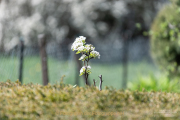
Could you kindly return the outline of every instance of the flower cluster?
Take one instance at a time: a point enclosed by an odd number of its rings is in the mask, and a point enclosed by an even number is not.
[[[91,66],[83,66],[80,71],[80,75],[86,74],[85,73],[85,72],[89,74],[91,73]]]
[[[77,38],[76,38],[74,42],[71,47],[72,51],[77,51],[76,54],[82,53],[82,56],[78,59],[81,60],[84,62],[84,66],[81,68],[80,72],[80,76],[84,74],[85,74],[86,77],[88,77],[88,76],[91,72],[91,68],[88,64],[89,60],[93,58],[99,58],[100,60],[100,56],[99,52],[95,51],[95,47],[92,46],[94,45],[89,44],[85,44],[86,37],[82,36],[81,36]],[[85,63],[86,61],[86,65]]]
[[[85,43],[85,41],[86,37],[80,36],[81,37],[77,38],[76,39],[72,45],[71,48],[73,51],[76,50],[78,50],[78,48],[83,46]]]
[[[99,52],[95,51],[92,51],[90,54],[91,57],[94,58],[98,57],[98,59],[100,59],[100,55]]]

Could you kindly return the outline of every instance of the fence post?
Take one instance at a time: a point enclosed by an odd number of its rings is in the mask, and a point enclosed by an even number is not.
[[[41,61],[42,67],[42,75],[43,85],[47,85],[49,83],[48,72],[47,60],[46,45],[46,38],[45,34],[40,34],[39,36],[38,34],[38,39],[40,50]]]
[[[23,57],[24,47],[24,41],[22,37],[20,37],[20,42],[19,46],[20,50],[19,57],[19,80],[22,84],[23,82],[22,78],[23,74],[23,61],[24,55]]]
[[[128,46],[129,48],[128,43],[129,42],[128,39],[126,39],[124,40],[123,51],[123,72],[122,77],[123,75],[122,80],[123,78],[122,84],[122,88],[126,88],[127,87],[128,75],[128,48],[129,50]]]
[[[125,88],[123,89],[127,88],[128,76],[128,67],[129,53],[129,41],[131,37],[131,32],[130,31],[126,31],[126,32],[123,37],[124,38],[123,43],[123,62],[122,60],[123,64],[123,73],[122,77],[123,75],[122,80],[123,78],[122,84],[122,88]]]
[[[102,75],[99,75],[100,80],[99,87],[100,92],[102,89],[102,84],[103,80],[102,79]]]

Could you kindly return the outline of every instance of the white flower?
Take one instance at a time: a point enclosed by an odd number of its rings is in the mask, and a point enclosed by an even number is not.
[[[95,49],[95,47],[91,47],[91,50],[94,51]]]
[[[86,46],[85,44],[85,48],[88,52],[89,50],[93,51],[95,48],[92,46],[94,45],[88,44]]]
[[[84,46],[81,46],[76,49],[81,52],[82,50],[83,52]]]
[[[84,40],[85,42],[86,38],[87,37],[82,36],[79,36],[79,38],[82,42]]]
[[[74,40],[76,41],[74,42],[82,42],[86,40],[86,37],[80,36]]]
[[[84,74],[86,70],[86,73],[90,74],[91,73],[90,69],[91,71],[91,66],[83,66],[80,71],[80,76]]]
[[[97,56],[99,60],[100,59],[100,55],[99,52],[95,51],[91,51],[91,53],[90,53],[92,57],[96,58]]]
[[[78,59],[81,60],[85,60],[83,59],[87,56],[84,54]]]
[[[91,68],[91,66],[87,66],[87,70],[90,70]]]
[[[83,74],[85,71],[85,66],[83,66],[80,70],[80,74]]]
[[[83,46],[83,42],[77,42],[79,43],[74,42],[71,47],[72,50],[78,50],[78,46],[79,47]]]
[[[81,42],[83,41],[79,38],[76,38],[74,42],[77,43],[77,42]]]
[[[99,60],[100,58],[100,54],[96,57],[98,57]]]
[[[85,48],[88,52],[90,49],[90,47],[85,47]]]
[[[78,48],[84,45],[86,37],[81,36],[77,38],[76,38],[74,42],[71,47],[72,50],[75,51],[73,50],[78,50]]]

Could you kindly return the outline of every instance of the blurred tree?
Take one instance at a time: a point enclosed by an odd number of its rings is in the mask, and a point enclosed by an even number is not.
[[[115,0],[15,0],[1,0],[0,9],[0,44],[1,50],[9,51],[18,45],[20,35],[25,37],[25,45],[34,46],[38,46],[37,35],[42,33],[46,34],[48,41],[54,41],[61,46],[66,46],[65,49],[68,49],[68,45],[74,40],[77,35],[82,35],[87,37],[92,42],[97,42],[102,43],[103,40],[108,45],[112,43],[116,40],[124,40],[124,57],[124,65],[126,69],[127,67],[128,55],[126,54],[128,51],[128,41],[135,38],[139,36],[144,36],[143,33],[149,30],[149,27],[156,13],[160,7],[163,2],[168,0],[123,0],[119,1]],[[124,77],[126,80],[127,68],[124,73],[125,75]],[[131,32],[130,33],[130,39],[128,35],[127,31]],[[125,38],[123,34],[127,36]]]
[[[162,2],[167,0],[151,0],[147,1],[143,0],[123,0],[119,1],[115,0],[15,0],[2,0],[0,6],[0,20],[1,36],[0,45],[4,44],[4,49],[9,50],[18,44],[19,37],[20,35],[24,36],[26,45],[37,45],[37,35],[42,33],[46,34],[49,41],[53,40],[60,44],[61,43],[65,43],[69,44],[74,39],[76,35],[83,35],[89,37],[91,41],[95,41],[100,40],[112,42],[113,40],[122,38],[121,37],[119,29],[124,30],[121,26],[121,18],[128,16],[130,12],[135,16],[126,21],[134,21],[134,23],[139,23],[140,29],[139,28],[133,31],[132,38],[143,34],[143,32],[148,30],[151,23],[158,9]]]
[[[172,0],[172,4],[165,6],[159,13],[155,19],[152,25],[151,31],[152,35],[151,36],[151,51],[153,56],[155,60],[161,68],[167,72],[168,72],[169,76],[172,77],[179,77],[180,75],[180,23],[180,6],[179,4],[180,0]]]

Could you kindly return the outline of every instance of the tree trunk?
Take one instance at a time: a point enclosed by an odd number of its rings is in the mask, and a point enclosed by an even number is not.
[[[47,60],[46,45],[46,38],[44,34],[42,34],[38,36],[40,49],[41,60],[42,66],[42,73],[43,85],[47,85],[49,83],[48,72]]]

